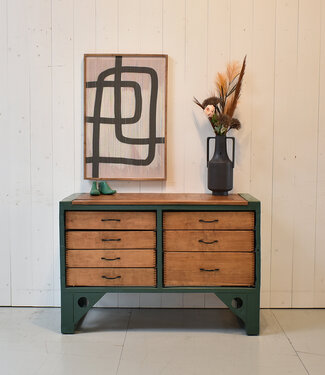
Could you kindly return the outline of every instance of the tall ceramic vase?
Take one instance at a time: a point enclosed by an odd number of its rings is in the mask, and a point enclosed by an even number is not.
[[[211,190],[213,195],[226,196],[233,187],[233,174],[235,151],[235,141],[234,137],[218,136],[213,137],[207,137],[207,156],[208,178],[208,189]],[[215,140],[215,148],[214,155],[209,162],[209,147],[211,138]],[[230,160],[227,151],[227,139],[231,139],[233,143],[232,154],[232,160]]]

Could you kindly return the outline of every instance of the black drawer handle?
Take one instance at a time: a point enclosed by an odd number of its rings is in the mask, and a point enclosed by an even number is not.
[[[101,219],[102,222],[110,221],[114,221],[118,222],[122,221],[119,219]]]
[[[206,244],[209,244],[218,243],[218,240],[210,241],[212,242],[205,241],[201,239],[199,240],[198,241],[198,242]]]
[[[200,271],[211,272],[219,271],[219,268],[213,269],[208,269],[200,268]]]
[[[103,239],[101,240],[105,242],[106,240],[106,242],[113,241],[121,241],[121,239],[119,238],[117,239]]]
[[[109,280],[121,278],[121,276],[112,277],[108,277],[103,275],[102,278],[104,279],[108,279]]]
[[[199,222],[204,223],[209,223],[218,222],[219,220],[220,219],[210,220],[212,221],[207,220],[199,219]]]
[[[118,257],[114,258],[109,258],[101,257],[101,260],[110,261],[119,260],[122,258]]]

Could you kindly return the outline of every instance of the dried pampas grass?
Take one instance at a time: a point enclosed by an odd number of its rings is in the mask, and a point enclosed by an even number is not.
[[[227,64],[227,68],[225,73],[217,73],[215,82],[216,88],[216,94],[206,99],[201,103],[194,97],[194,103],[201,107],[204,111],[208,105],[214,105],[215,111],[211,112],[209,107],[208,117],[213,129],[217,135],[224,135],[231,129],[240,129],[241,125],[240,121],[233,116],[237,107],[239,98],[241,93],[242,83],[245,72],[246,64],[246,55],[241,66],[238,62],[232,62]],[[214,113],[213,117],[211,113]]]

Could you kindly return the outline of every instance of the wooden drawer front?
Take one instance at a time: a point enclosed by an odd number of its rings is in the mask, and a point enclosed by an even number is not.
[[[154,249],[156,245],[156,234],[152,231],[66,231],[66,248],[69,249],[147,249],[145,248]]]
[[[68,250],[66,254],[66,263],[67,267],[156,267],[156,254],[155,250]]]
[[[102,211],[98,212],[86,211],[68,211],[66,214],[66,229],[97,229],[108,230],[121,229],[152,230],[156,229],[156,216],[155,212],[120,212]]]
[[[224,253],[202,252],[167,252],[164,256],[164,282],[165,286],[250,286],[254,285],[254,253]]]
[[[200,230],[176,231],[169,230],[171,231],[164,231],[164,251],[234,251],[249,252],[254,250],[254,231],[204,231]]]
[[[67,286],[156,286],[156,270],[153,268],[67,268],[66,277],[66,282]]]
[[[164,229],[240,229],[245,230],[254,229],[254,212],[166,212],[163,214],[164,224]]]

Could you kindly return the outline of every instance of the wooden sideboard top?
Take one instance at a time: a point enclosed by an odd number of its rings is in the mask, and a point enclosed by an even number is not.
[[[209,205],[248,205],[248,201],[238,194],[231,194],[227,196],[214,196],[210,194],[188,193],[117,193],[113,195],[108,195],[92,196],[88,193],[78,194],[72,201],[72,204],[85,205],[124,205],[129,204],[136,205],[151,204],[149,205],[166,204],[174,205],[172,204]]]

